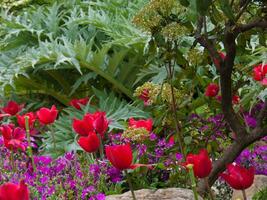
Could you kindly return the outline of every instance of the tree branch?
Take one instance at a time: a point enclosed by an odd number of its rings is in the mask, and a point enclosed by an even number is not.
[[[267,19],[258,19],[256,20],[251,22],[247,24],[245,24],[237,25],[235,29],[234,28],[234,32],[237,36],[240,33],[242,33],[250,30],[254,28],[260,28],[267,29]]]
[[[256,128],[262,128],[263,122],[263,121],[267,115],[267,101],[265,101],[264,105],[257,117],[257,124]]]

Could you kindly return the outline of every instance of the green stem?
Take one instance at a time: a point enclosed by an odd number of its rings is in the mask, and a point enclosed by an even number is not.
[[[172,99],[171,103],[171,107],[173,114],[174,119],[175,127],[178,137],[178,142],[180,150],[183,156],[183,160],[185,159],[186,155],[185,151],[183,147],[183,140],[182,129],[178,119],[177,112],[177,108],[175,96],[173,84],[174,69],[172,65],[171,66],[171,61],[169,61],[167,70],[169,77],[169,82],[171,89],[171,99]]]
[[[243,191],[242,189],[243,199],[243,200],[247,200],[246,194],[244,189]]]
[[[13,147],[11,150],[10,159],[13,173],[15,173],[16,172],[14,160],[14,154]]]
[[[98,166],[99,164],[99,163],[96,152],[93,153],[94,157],[94,158],[96,162]]]
[[[210,195],[211,200],[212,200],[216,199],[214,197],[214,195],[209,185],[208,178],[209,177],[205,177],[204,179],[205,183]]]
[[[104,158],[103,148],[103,144],[101,135],[98,133],[97,134],[98,138],[100,142],[99,151],[101,160],[102,159]]]
[[[27,115],[25,118],[25,122],[26,132],[28,144],[28,150],[29,156],[32,162],[33,171],[36,171],[36,167],[34,161],[32,150],[31,144],[30,133],[29,122],[29,118]]]
[[[191,182],[192,189],[194,194],[194,199],[197,200],[198,200],[198,196],[195,178],[193,170],[193,165],[191,164],[189,164],[186,166],[189,170],[189,174]]]
[[[133,187],[130,176],[127,171],[126,169],[125,172],[128,184],[129,184],[129,186],[133,199],[133,200],[137,200],[135,195]]]
[[[54,152],[56,153],[56,146],[55,135],[52,125],[50,127],[52,137],[53,143]]]

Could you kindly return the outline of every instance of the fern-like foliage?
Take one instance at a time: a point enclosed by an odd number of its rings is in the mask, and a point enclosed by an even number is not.
[[[114,0],[105,1],[101,0],[93,1],[88,1],[75,0],[71,1],[57,1],[52,5],[26,7],[24,11],[13,13],[7,10],[2,10],[0,16],[1,25],[0,30],[0,48],[1,52],[0,59],[0,89],[8,95],[12,92],[23,93],[30,91],[40,95],[47,95],[51,96],[63,104],[67,104],[72,96],[83,96],[88,95],[92,92],[91,85],[100,89],[108,87],[131,98],[132,96],[132,87],[134,83],[138,72],[145,62],[143,55],[143,48],[149,37],[136,28],[131,22],[133,14],[146,2],[139,0],[135,0],[130,3],[124,1]],[[85,75],[90,73],[90,77]],[[83,81],[84,75],[86,81]],[[97,81],[94,80],[98,77]],[[127,9],[121,9],[127,7]]]

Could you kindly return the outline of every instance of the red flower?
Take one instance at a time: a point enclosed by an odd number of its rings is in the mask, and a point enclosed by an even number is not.
[[[239,104],[240,100],[240,97],[237,95],[233,95],[232,99],[232,103],[235,104]],[[222,101],[222,97],[223,96],[219,95],[215,97],[217,98],[216,99],[220,102]]]
[[[219,90],[219,86],[218,85],[214,83],[211,83],[206,87],[205,96],[210,97],[214,97],[218,94]]]
[[[253,70],[253,76],[254,80],[259,81],[264,81],[266,78],[265,77],[267,73],[267,64],[263,65],[264,64],[260,64],[256,66],[255,66]]]
[[[104,135],[108,128],[109,123],[106,117],[106,113],[104,112],[95,112],[93,115],[94,121],[93,125],[96,132],[101,135],[102,139],[104,136]]]
[[[23,107],[23,105],[20,105],[18,104],[14,101],[9,101],[5,107],[4,106],[2,110],[6,113],[12,115],[12,116],[17,114]]]
[[[0,131],[1,131],[3,136],[4,142],[5,147],[11,150],[22,149],[20,150],[25,151],[25,144],[23,143],[26,137],[25,131],[18,127],[16,128],[15,129],[13,124],[5,124],[7,125],[3,125],[0,127]]]
[[[28,112],[30,113],[27,113],[23,115],[17,115],[17,121],[20,127],[25,128],[26,128],[25,125],[25,117],[28,116],[29,120],[29,127],[32,128],[36,119],[36,117],[34,113],[32,112]]]
[[[81,106],[79,105],[86,105],[88,103],[89,99],[88,97],[84,97],[86,98],[76,99],[72,99],[69,104],[77,109],[81,110]]]
[[[43,124],[47,124],[45,125],[53,123],[56,119],[58,114],[58,111],[54,105],[50,108],[52,109],[44,108],[45,107],[41,108],[40,109],[37,113],[36,112],[38,119],[39,117],[39,121]]]
[[[220,66],[219,61],[215,58],[214,57],[213,61],[216,67],[219,68],[220,68]],[[223,52],[219,52],[219,54],[222,60],[224,60],[226,56],[225,55]]]
[[[144,101],[144,105],[147,106],[150,104],[149,99],[150,101],[149,94],[149,90],[148,89],[144,89],[139,97],[140,99]]]
[[[148,131],[151,132],[153,124],[153,120],[152,119],[142,120],[136,120],[132,118],[130,118],[129,121],[129,127],[136,128],[144,128]]]
[[[107,146],[105,147],[106,155],[108,159],[114,167],[120,170],[133,169],[143,166],[151,168],[151,165],[139,164],[132,164],[133,157],[132,152],[132,150],[130,144],[127,144],[123,145]]]
[[[90,132],[94,131],[94,125],[93,127],[94,120],[92,115],[88,113],[89,114],[85,114],[82,120],[74,119],[73,120],[72,126],[75,132],[82,136],[87,136],[89,133]]]
[[[237,95],[233,95],[232,100],[233,104],[239,104],[240,100],[240,97]]]
[[[199,153],[200,154],[188,154],[186,158],[186,162],[182,164],[185,166],[189,164],[193,164],[193,168],[194,174],[196,177],[201,178],[207,177],[210,173],[212,168],[212,163],[208,155],[208,153],[206,149],[201,149]]]
[[[86,152],[91,153],[95,152],[99,149],[100,143],[99,139],[95,132],[91,132],[87,135],[89,136],[84,137],[80,137],[78,141],[78,143]]]
[[[168,144],[170,145],[174,145],[175,143],[175,139],[173,134],[169,139]]]
[[[248,188],[253,184],[254,178],[254,171],[255,171],[253,167],[247,169],[241,166],[237,165],[229,164],[227,167],[228,173],[224,173],[220,175],[231,187],[237,190],[244,190]]]
[[[6,183],[0,186],[0,200],[29,200],[29,191],[27,187],[27,186],[23,180],[21,180],[19,185],[11,183]]]

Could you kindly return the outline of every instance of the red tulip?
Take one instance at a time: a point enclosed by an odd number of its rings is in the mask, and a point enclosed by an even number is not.
[[[12,116],[17,114],[23,107],[23,105],[20,105],[18,104],[14,101],[9,101],[5,107],[4,106],[2,110],[6,113],[12,115]]]
[[[265,77],[267,73],[267,64],[263,65],[264,64],[260,64],[256,66],[255,66],[253,70],[253,76],[254,80],[258,81],[262,81],[267,78],[265,78]]]
[[[84,97],[86,98],[76,99],[72,99],[69,104],[77,109],[81,110],[81,105],[86,105],[88,103],[89,99],[88,97]]]
[[[19,185],[12,183],[6,183],[0,186],[0,200],[29,200],[29,191],[27,186],[23,180],[21,180]]]
[[[213,61],[215,65],[219,70],[220,66],[218,59],[214,58]],[[223,52],[219,52],[219,54],[222,60],[224,60],[226,56],[225,55]]]
[[[87,135],[89,136],[84,137],[80,137],[78,141],[78,144],[87,152],[91,153],[95,152],[99,149],[100,143],[99,139],[95,132],[91,132]]]
[[[132,152],[132,150],[130,144],[127,144],[123,145],[107,146],[105,147],[106,155],[108,159],[114,167],[120,170],[133,169],[143,166],[151,168],[151,165],[139,164],[132,164],[133,157]]]
[[[94,120],[92,115],[88,113],[87,115],[86,113],[82,120],[74,119],[73,120],[72,126],[75,132],[82,136],[87,136],[89,133],[90,132],[94,131],[94,125],[93,127]]]
[[[0,127],[0,131],[1,131],[3,136],[4,142],[5,147],[11,150],[22,149],[20,150],[25,151],[25,146],[24,141],[26,137],[25,131],[18,127],[16,128],[15,129],[13,124],[5,124],[7,125],[3,125]]]
[[[224,173],[220,175],[231,187],[237,190],[244,190],[248,188],[253,184],[254,178],[254,171],[255,171],[253,167],[251,167],[248,169],[238,165],[229,164],[227,167],[228,173]]]
[[[145,128],[147,131],[151,132],[153,124],[153,120],[152,119],[142,120],[135,120],[132,118],[130,118],[129,121],[129,127],[136,128]]]
[[[58,111],[54,105],[50,108],[52,109],[44,108],[45,107],[41,108],[40,109],[37,113],[36,112],[38,119],[39,117],[39,121],[43,124],[47,124],[45,125],[53,123],[56,119],[58,114]]]
[[[199,153],[200,154],[188,154],[186,158],[186,162],[182,164],[185,166],[189,164],[193,164],[193,168],[194,174],[196,177],[201,178],[207,177],[210,173],[212,168],[212,163],[208,155],[208,153],[206,149],[201,149]]]
[[[36,117],[34,113],[32,112],[28,112],[30,113],[27,113],[23,115],[17,115],[17,121],[20,127],[25,128],[26,128],[25,125],[25,117],[28,116],[29,120],[29,127],[32,128],[36,119]]]
[[[94,121],[93,125],[96,132],[101,135],[102,139],[104,136],[104,135],[108,128],[109,123],[106,117],[106,113],[104,112],[95,112],[93,115]]]
[[[218,94],[219,90],[219,86],[218,85],[214,83],[211,83],[206,87],[205,96],[210,97],[214,97]]]

